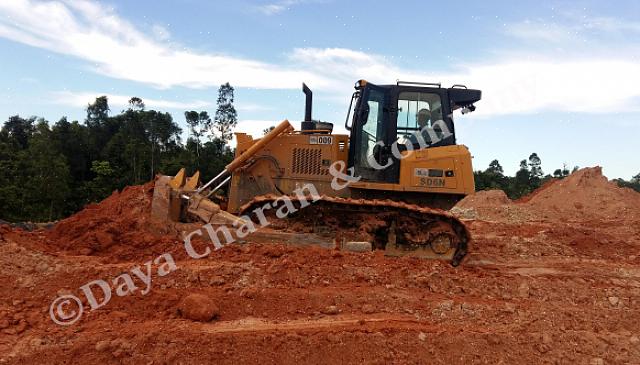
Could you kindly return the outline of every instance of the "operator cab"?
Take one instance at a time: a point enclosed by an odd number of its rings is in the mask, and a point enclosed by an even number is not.
[[[345,123],[346,129],[350,130],[349,167],[354,167],[356,175],[367,181],[398,183],[399,177],[399,152],[452,145],[456,144],[453,116],[453,111],[462,108],[462,114],[476,110],[473,104],[481,99],[481,91],[467,88],[461,85],[455,85],[450,88],[442,88],[440,84],[409,82],[399,82],[395,85],[375,85],[360,79],[356,84],[349,109],[349,114],[354,103],[353,117],[349,125],[349,115]]]

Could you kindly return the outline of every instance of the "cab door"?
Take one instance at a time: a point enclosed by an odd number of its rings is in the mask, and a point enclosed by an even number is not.
[[[384,182],[395,179],[389,168],[391,152],[391,138],[395,136],[390,127],[389,89],[371,84],[367,84],[358,103],[355,120],[351,130],[350,156],[352,161],[350,165],[354,167],[356,176],[361,176],[363,181]]]

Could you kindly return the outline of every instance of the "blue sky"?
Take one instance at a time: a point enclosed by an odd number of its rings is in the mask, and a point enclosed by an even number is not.
[[[112,112],[119,112],[131,96],[142,97],[148,108],[169,111],[184,128],[184,110],[207,110],[213,114],[219,84],[229,81],[235,88],[240,130],[259,135],[261,130],[286,118],[296,123],[303,118],[304,98],[299,86],[304,80],[314,91],[314,118],[334,122],[341,133],[353,83],[362,78],[378,83],[394,83],[397,79],[442,82],[446,86],[458,83],[483,90],[483,98],[472,115],[456,115],[458,141],[472,149],[475,169],[483,169],[496,157],[508,173],[514,173],[520,161],[536,151],[541,157],[544,171],[550,173],[566,164],[570,167],[602,165],[608,178],[629,178],[639,172],[638,143],[640,132],[640,1],[617,1],[614,6],[604,1],[550,1],[543,5],[538,1],[464,1],[340,1],[322,0],[224,1],[184,0],[164,1],[6,0],[0,2],[0,120],[16,114],[42,116],[54,123],[62,116],[83,121],[85,105],[99,95],[109,95]]]

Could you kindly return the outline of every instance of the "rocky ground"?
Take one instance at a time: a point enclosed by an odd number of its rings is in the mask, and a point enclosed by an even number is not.
[[[613,186],[597,168],[580,170],[566,179],[547,185],[523,201],[512,202],[498,192],[481,192],[462,201],[453,211],[466,221],[475,241],[465,264],[455,268],[445,263],[406,258],[388,258],[380,252],[352,253],[316,247],[301,247],[288,242],[268,243],[256,236],[196,260],[186,256],[182,243],[169,228],[147,221],[152,184],[129,188],[47,230],[29,231],[0,225],[0,363],[133,363],[140,364],[209,363],[491,363],[563,363],[605,364],[640,363],[640,194]],[[110,286],[112,299],[93,311],[79,287],[99,278],[109,282],[128,273],[136,290],[120,297],[115,290],[129,287],[124,279]],[[50,303],[65,293],[83,298],[84,315],[74,324],[62,327],[50,319]],[[133,273],[134,268],[151,273],[150,286]],[[171,253],[175,267],[167,260],[163,253]],[[65,313],[75,309],[71,302]]]

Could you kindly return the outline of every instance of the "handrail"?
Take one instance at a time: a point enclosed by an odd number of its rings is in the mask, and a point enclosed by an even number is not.
[[[437,83],[421,82],[403,81],[397,80],[397,84],[398,86],[403,85],[411,85],[430,86],[436,86],[439,88],[441,88],[441,83]]]

